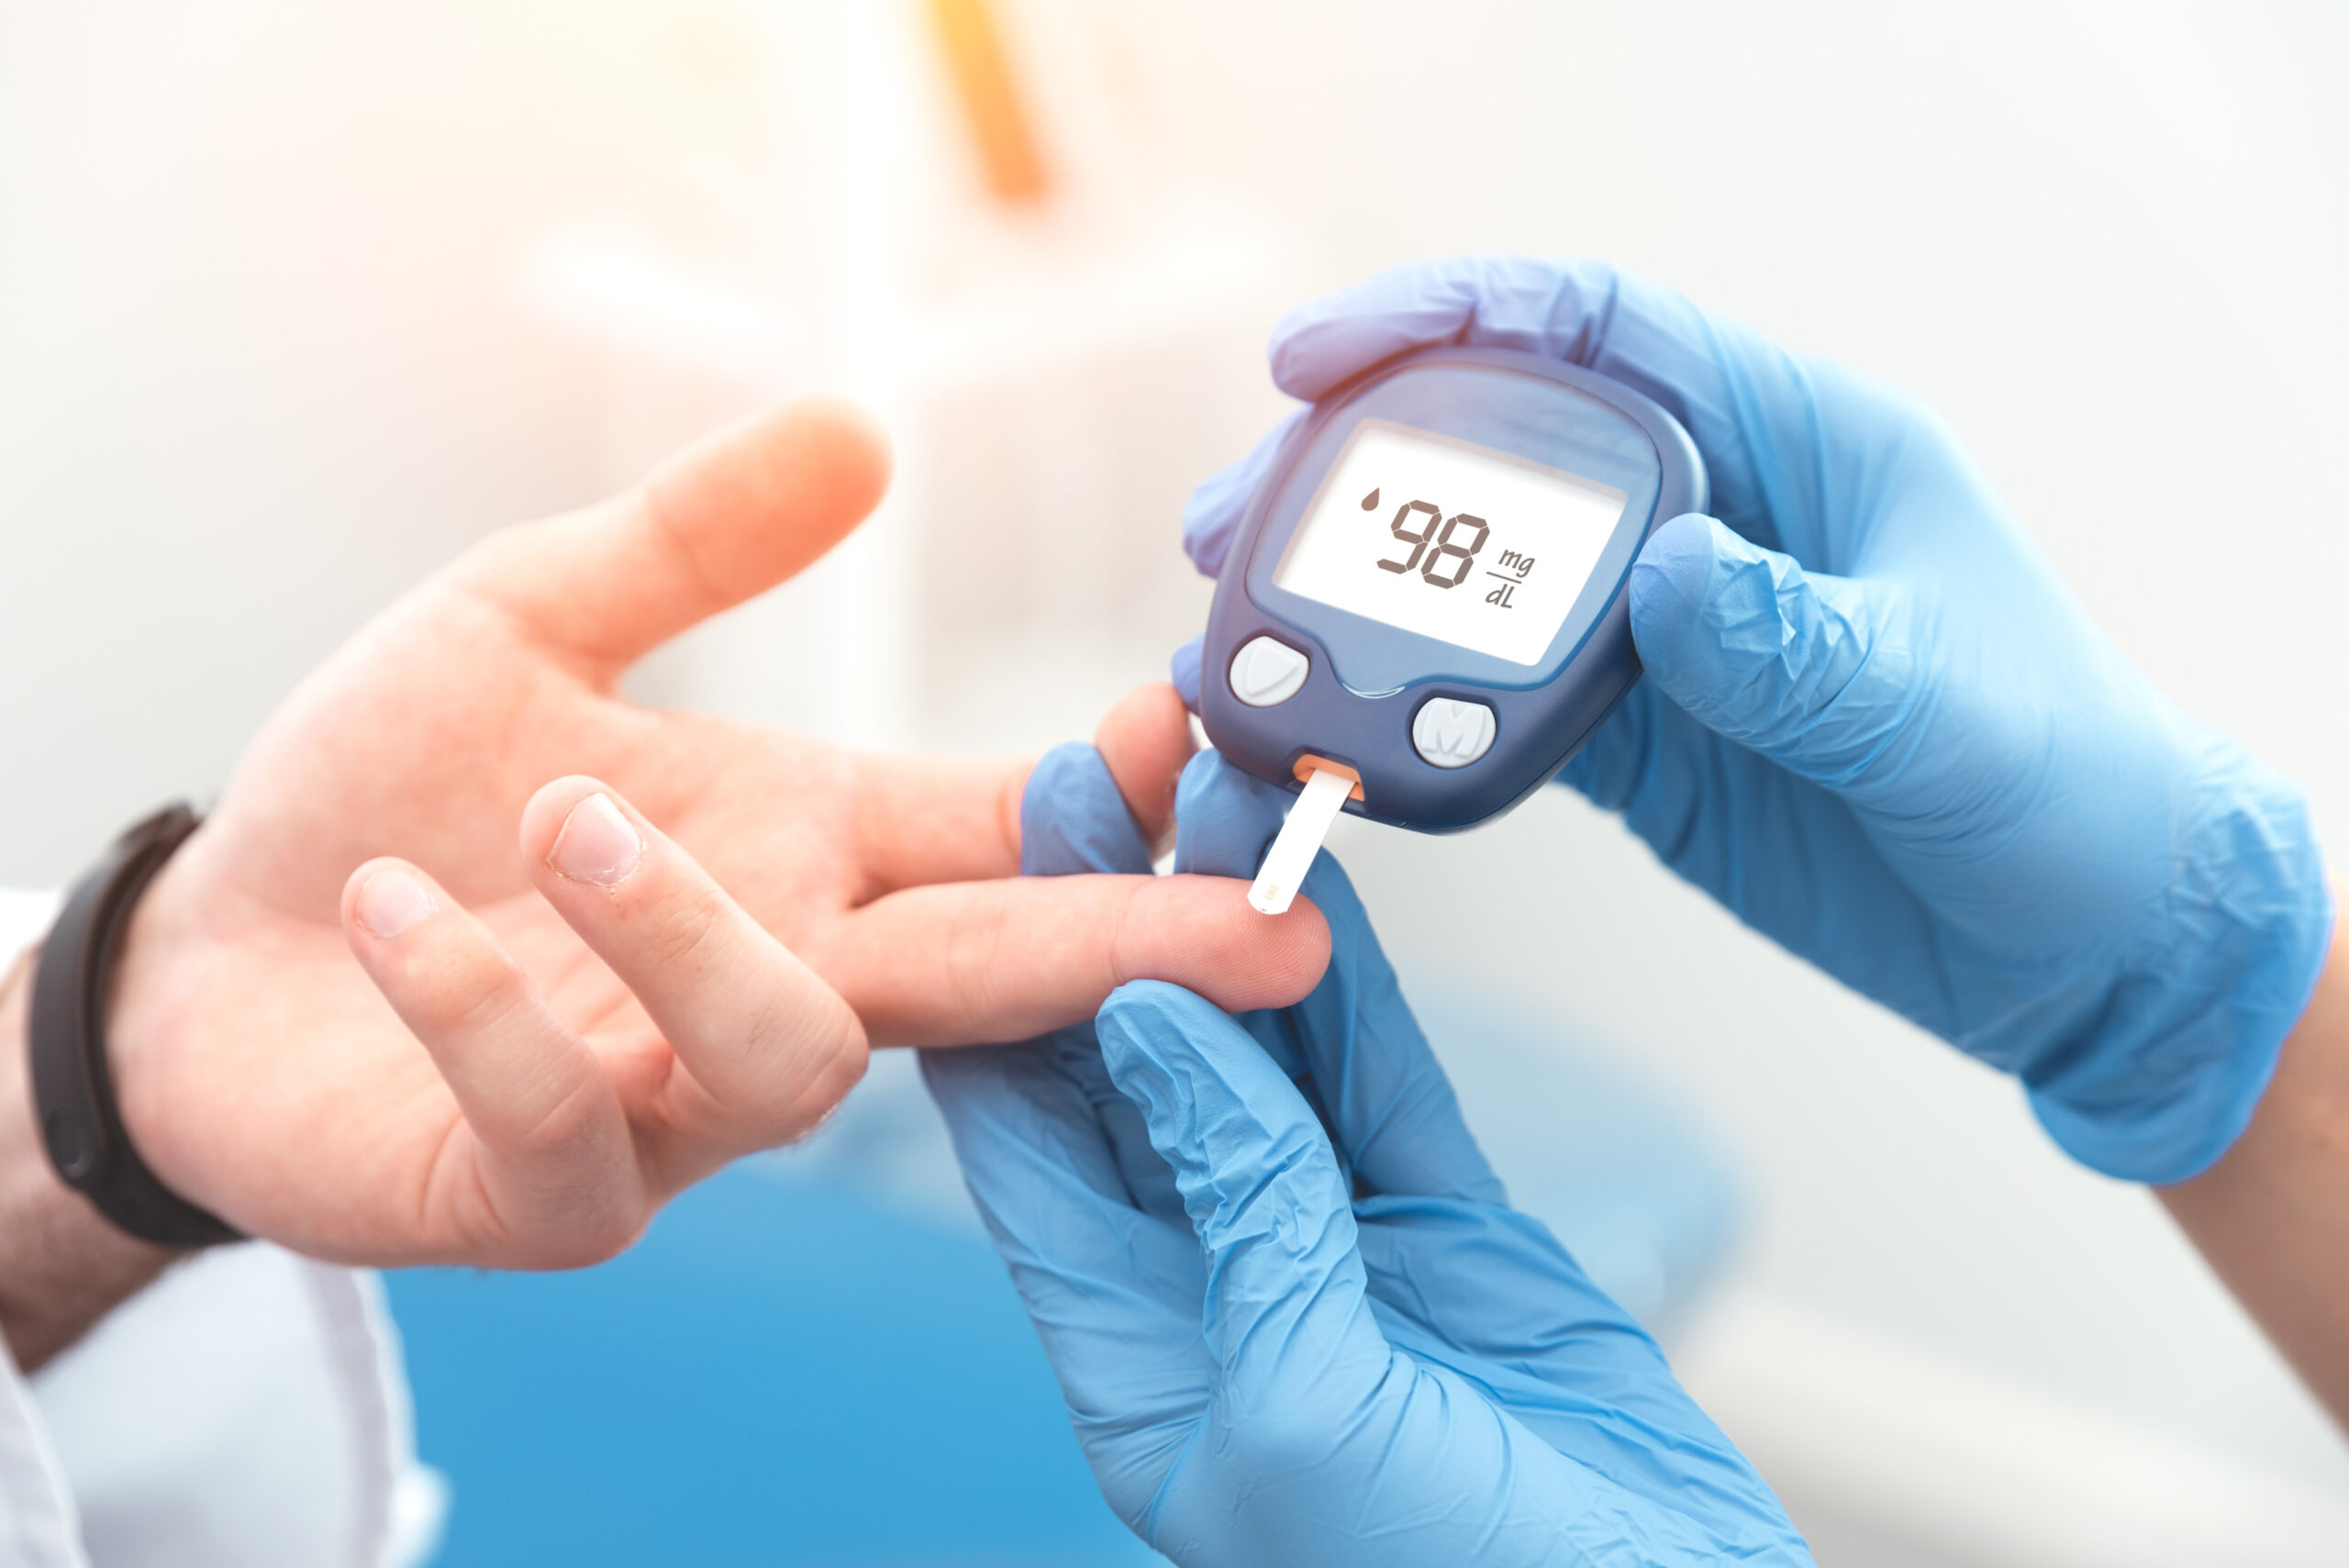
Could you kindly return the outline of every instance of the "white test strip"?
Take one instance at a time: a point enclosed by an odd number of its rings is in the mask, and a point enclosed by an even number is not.
[[[1254,908],[1269,916],[1285,912],[1290,906],[1298,886],[1313,862],[1329,830],[1355,785],[1354,780],[1335,773],[1316,768],[1290,810],[1250,890],[1249,900]]]

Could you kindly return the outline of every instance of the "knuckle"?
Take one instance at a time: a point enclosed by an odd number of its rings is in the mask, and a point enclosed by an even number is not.
[[[517,1157],[535,1162],[555,1162],[585,1151],[595,1139],[606,1110],[601,1098],[605,1085],[599,1081],[582,1081],[564,1092],[542,1110],[521,1123],[502,1141]]]
[[[664,967],[678,966],[699,967],[713,960],[721,960],[729,933],[721,895],[713,887],[701,887],[662,903],[651,910],[644,934],[647,962]]]
[[[1129,881],[1120,884],[1113,904],[1103,914],[1108,934],[1102,952],[1105,970],[1100,993],[1102,999],[1121,984],[1137,978],[1161,978],[1151,933],[1158,929],[1158,922],[1137,918],[1142,899],[1154,894],[1158,884],[1156,879]]]
[[[732,1129],[731,1137],[751,1148],[770,1147],[799,1139],[829,1115],[863,1076],[869,1056],[863,1031],[855,1012],[820,983],[779,987],[740,1021],[723,1062],[709,1062],[696,1072],[722,1125]]]
[[[627,1166],[613,1163],[584,1164],[575,1161],[551,1166],[514,1158],[510,1150],[506,1163],[505,1196],[497,1204],[514,1217],[504,1225],[507,1239],[495,1251],[504,1265],[542,1269],[570,1269],[598,1263],[627,1249],[640,1236],[655,1207]]]
[[[647,1220],[638,1205],[615,1199],[600,1205],[580,1224],[575,1234],[575,1250],[582,1265],[603,1262],[629,1249],[641,1236]]]
[[[643,1231],[643,1219],[632,1207],[611,1201],[576,1213],[549,1215],[549,1225],[529,1251],[533,1266],[550,1270],[569,1270],[599,1264],[629,1248]]]

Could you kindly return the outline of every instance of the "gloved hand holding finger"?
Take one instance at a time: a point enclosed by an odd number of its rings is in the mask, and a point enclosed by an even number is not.
[[[1660,1352],[1538,1224],[1508,1210],[1341,872],[1325,852],[1304,886],[1330,924],[1332,961],[1319,987],[1297,1006],[1230,1017],[1187,990],[1153,981],[1120,987],[1097,1021],[1024,1048],[925,1052],[924,1068],[982,1213],[1038,1327],[1095,1473],[1112,1507],[1152,1546],[1183,1564],[1296,1563],[1810,1561],[1766,1486],[1675,1384]],[[1090,749],[1070,747],[1040,763],[1022,814],[1030,872],[1110,870],[1146,852],[1141,832]],[[1276,829],[1286,796],[1203,753],[1186,771],[1178,804],[1177,865],[1244,876]]]
[[[1319,1106],[1352,1165],[1353,1177],[1380,1194],[1448,1196],[1496,1204],[1506,1202],[1502,1189],[1459,1118],[1456,1099],[1407,1004],[1353,884],[1334,857],[1324,852],[1306,877],[1305,894],[1329,924],[1332,957],[1321,984],[1293,1007],[1242,1013],[1238,1019]],[[1232,877],[1252,874],[1292,796],[1233,768],[1214,751],[1205,751],[1186,767],[1179,799],[1178,868]],[[1379,1036],[1374,1042],[1357,1038],[1365,1029]]]

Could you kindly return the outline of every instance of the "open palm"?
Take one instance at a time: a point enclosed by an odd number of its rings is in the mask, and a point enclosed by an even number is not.
[[[1244,1006],[1308,988],[1325,951],[1319,916],[1267,926],[1232,884],[1209,878],[1016,880],[1023,760],[914,761],[865,754],[732,721],[640,708],[614,693],[625,668],[657,643],[802,570],[863,517],[886,484],[885,449],[853,409],[816,403],[719,435],[613,502],[496,535],[399,601],[304,684],[264,728],[210,817],[139,906],[108,1029],[130,1136],[165,1184],[244,1229],[324,1257],[387,1263],[444,1259],[541,1267],[591,1261],[627,1244],[664,1197],[736,1155],[798,1137],[861,1075],[867,1044],[1009,1040],[1088,1015],[1116,984],[1141,973],[1180,979]],[[1129,702],[1104,732],[1139,794],[1168,800],[1187,741],[1170,692]]]

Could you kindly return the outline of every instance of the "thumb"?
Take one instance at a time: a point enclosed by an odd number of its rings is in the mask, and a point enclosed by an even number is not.
[[[1190,757],[1177,783],[1175,869],[1176,873],[1252,879],[1297,796],[1243,773],[1210,748]]]
[[[506,609],[531,637],[606,684],[651,648],[793,576],[829,550],[870,512],[886,487],[890,461],[885,439],[863,410],[836,399],[813,399],[750,418],[714,433],[665,462],[640,485],[600,506],[495,534],[451,568],[455,582]]]
[[[1151,846],[1124,800],[1103,754],[1092,745],[1072,742],[1057,747],[1037,762],[1023,790],[1020,810],[1022,874],[1050,876],[1088,873],[1147,874],[1151,868]]]
[[[1931,699],[1912,635],[1916,626],[1905,594],[1886,584],[1806,572],[1792,557],[1756,546],[1713,518],[1693,514],[1674,518],[1655,530],[1634,564],[1628,587],[1633,639],[1646,672],[1668,696],[1707,727],[1815,783],[1848,795],[1898,774],[1921,728],[1915,720]]]

